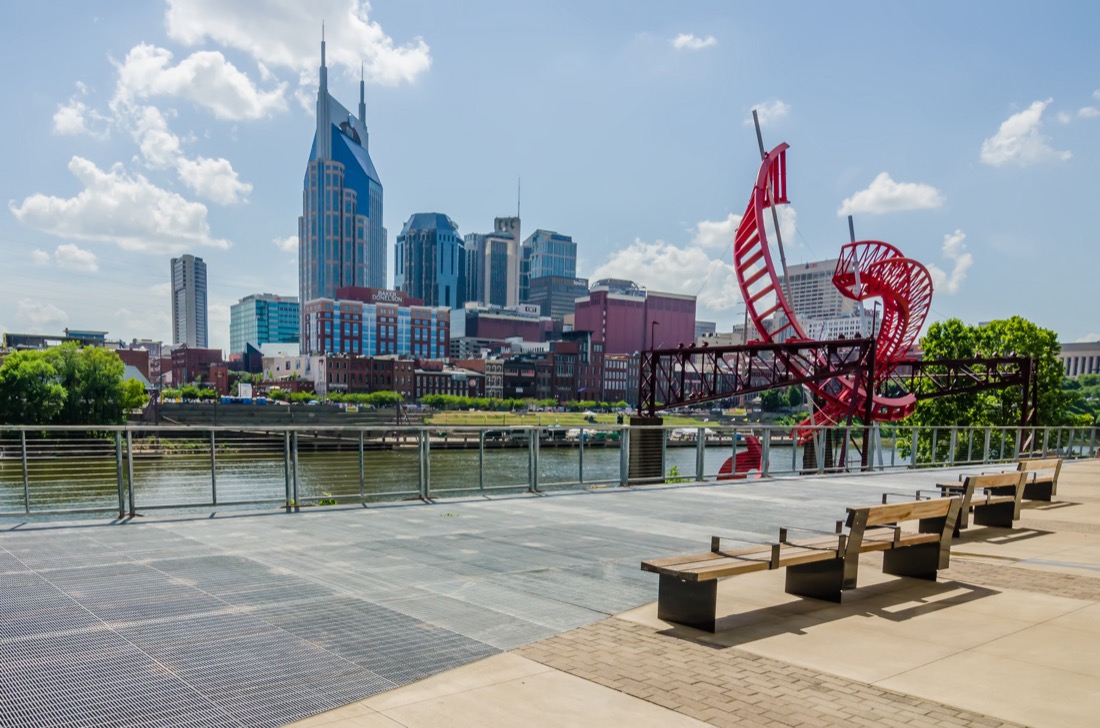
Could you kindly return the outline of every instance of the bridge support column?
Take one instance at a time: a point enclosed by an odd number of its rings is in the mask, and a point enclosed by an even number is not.
[[[665,478],[664,451],[663,444],[665,433],[660,427],[663,423],[663,417],[631,416],[630,421],[631,430],[628,469],[628,484],[636,485],[663,483]]]

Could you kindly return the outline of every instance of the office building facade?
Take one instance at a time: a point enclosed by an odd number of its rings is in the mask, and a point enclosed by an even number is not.
[[[586,296],[589,289],[587,279],[552,275],[532,278],[529,283],[528,304],[540,307],[542,315],[561,321],[574,313],[575,303],[578,298]]]
[[[586,298],[576,302],[575,331],[591,331],[594,343],[601,344],[603,354],[632,354],[654,348],[674,348],[681,344],[690,345],[694,342],[696,300],[695,296],[647,291],[630,281],[607,279],[595,282]]]
[[[447,358],[450,334],[450,309],[430,306],[399,291],[358,287],[345,287],[337,290],[337,297],[333,299],[316,299],[303,304],[302,316],[309,352],[316,354],[348,354],[364,356],[396,355],[432,359]]]
[[[173,343],[186,345],[190,347],[204,348],[208,346],[207,277],[207,268],[202,259],[188,254],[171,260],[172,311]]]
[[[439,213],[414,213],[404,225],[395,245],[395,288],[409,296],[421,300],[426,306],[440,306],[453,309],[464,307],[466,291],[466,251],[457,226],[447,215]]]
[[[494,218],[494,232],[483,234],[471,233],[465,237],[466,265],[466,289],[465,300],[505,307],[515,306],[520,302],[521,222],[519,217]]]
[[[316,109],[316,130],[304,179],[303,212],[299,220],[299,300],[303,302],[321,298],[334,298],[336,289],[346,286],[386,288],[386,231],[382,228],[383,188],[368,150],[368,132],[365,121],[364,82],[360,82],[358,118],[329,94],[325,61],[325,44],[322,40],[320,75]]]
[[[300,310],[298,299],[292,296],[279,296],[267,293],[248,295],[231,306],[230,337],[230,354],[244,354],[248,343],[257,348],[264,344],[298,343],[300,332]]]

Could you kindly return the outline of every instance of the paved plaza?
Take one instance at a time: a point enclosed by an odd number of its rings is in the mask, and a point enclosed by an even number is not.
[[[830,528],[848,505],[875,503],[883,491],[913,492],[945,478],[940,470],[622,490],[609,490],[266,514],[147,517],[125,524],[0,523],[0,726],[243,725],[425,726],[444,725],[891,725],[1091,725],[1100,704],[1100,460],[1066,464],[1056,504],[1027,505],[1018,529],[971,528],[953,547],[952,566],[936,584],[883,576],[867,554],[860,587],[838,605],[786,596],[779,571],[727,579],[719,589],[719,613],[727,615],[713,636],[656,620],[656,576],[639,570],[640,560],[703,550],[712,534],[749,543],[774,540],[779,525]]]

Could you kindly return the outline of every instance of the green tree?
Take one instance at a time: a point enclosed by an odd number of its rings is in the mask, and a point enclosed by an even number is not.
[[[122,384],[124,365],[115,352],[97,347],[80,348],[72,342],[47,350],[46,355],[58,372],[59,382],[67,393],[62,410],[57,419],[59,424],[81,425],[86,424],[118,424],[124,420],[125,415],[122,405]]]
[[[1066,425],[1078,423],[1072,409],[1075,393],[1062,388],[1063,368],[1058,356],[1060,349],[1056,333],[1017,316],[980,326],[968,326],[956,318],[932,324],[921,342],[925,360],[1021,355],[1034,358],[1037,366],[1038,425]],[[1022,419],[1022,395],[1019,386],[982,392],[926,399],[919,402],[914,413],[905,423],[923,426],[1015,427]],[[969,433],[964,431],[958,439],[956,457],[964,457],[975,444],[968,441]],[[946,438],[939,438],[936,459],[947,457],[949,444]],[[929,455],[931,442],[921,441],[922,457]],[[908,443],[899,442],[901,451],[907,455]],[[995,451],[1001,451],[1002,444],[997,440],[992,445]]]
[[[18,351],[7,356],[0,368],[0,424],[53,424],[61,412],[67,395],[65,388],[60,383],[60,374],[43,351]]]
[[[143,385],[137,379],[129,379],[122,382],[121,405],[124,411],[129,411],[142,408],[147,403],[149,398]]]

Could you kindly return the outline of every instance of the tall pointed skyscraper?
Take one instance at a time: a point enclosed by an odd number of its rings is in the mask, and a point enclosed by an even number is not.
[[[303,212],[299,220],[299,299],[302,304],[317,298],[334,298],[336,289],[343,286],[387,287],[386,242],[382,221],[383,188],[368,151],[368,132],[365,121],[365,82],[361,78],[358,118],[329,94],[323,38],[316,113],[316,131],[304,179]]]

